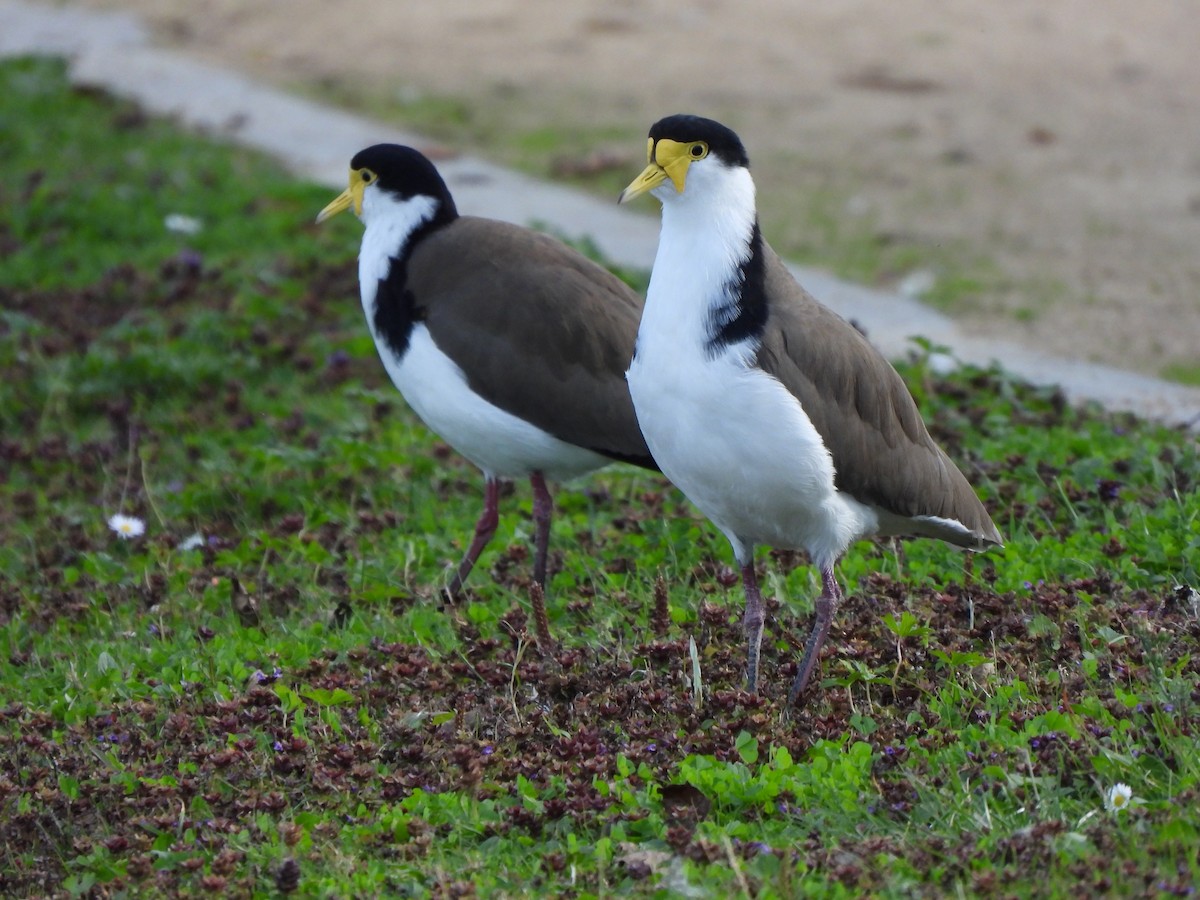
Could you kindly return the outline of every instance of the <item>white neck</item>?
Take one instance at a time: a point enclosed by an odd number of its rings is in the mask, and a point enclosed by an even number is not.
[[[756,216],[754,183],[748,170],[742,167],[727,168],[714,161],[712,167],[694,163],[688,174],[685,192],[679,195],[669,181],[653,192],[663,203],[660,240],[639,334],[639,348],[652,342],[678,346],[682,341],[701,349],[708,340],[711,310],[730,301],[726,291],[738,266],[747,259]]]
[[[433,217],[437,209],[437,199],[427,196],[417,196],[403,200],[370,186],[364,193],[361,220],[366,225],[359,256],[359,276],[362,301],[370,326],[374,330],[374,301],[379,281],[387,276],[392,258],[401,258],[414,231]]]

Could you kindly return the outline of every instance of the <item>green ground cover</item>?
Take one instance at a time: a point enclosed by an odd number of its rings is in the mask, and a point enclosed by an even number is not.
[[[619,466],[557,492],[548,616],[557,646],[538,648],[527,622],[531,498],[521,485],[503,500],[501,529],[454,609],[436,597],[480,510],[481,476],[422,428],[387,382],[361,318],[355,280],[356,222],[311,223],[330,192],[289,178],[271,161],[182,132],[114,99],[72,89],[54,60],[0,62],[0,639],[0,892],[5,895],[478,896],[1041,896],[1186,894],[1198,881],[1200,472],[1194,438],[1150,423],[1067,407],[1053,390],[1031,388],[994,369],[935,373],[921,344],[901,369],[938,438],[978,487],[1009,543],[965,566],[960,553],[932,542],[856,544],[839,570],[849,594],[823,657],[823,686],[788,720],[779,715],[816,592],[815,575],[800,554],[759,554],[770,601],[761,698],[742,693],[741,593],[725,541],[662,479]],[[146,533],[124,540],[106,522],[116,512],[139,518]],[[1130,787],[1120,809],[1105,808],[1118,783]]]

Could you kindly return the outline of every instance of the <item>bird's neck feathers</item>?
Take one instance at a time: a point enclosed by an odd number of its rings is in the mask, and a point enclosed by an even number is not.
[[[452,200],[419,195],[403,199],[387,191],[367,189],[363,198],[362,220],[365,226],[359,257],[359,277],[361,301],[370,329],[382,354],[386,345],[399,360],[407,351],[412,329],[419,317],[407,284],[409,258],[422,239],[455,219],[457,214]]]
[[[661,252],[664,248],[673,253],[681,251],[690,253],[696,265],[706,258],[710,267],[722,272],[739,263],[747,255],[751,235],[757,219],[755,200],[755,186],[749,171],[743,167],[714,166],[709,168],[696,164],[689,170],[685,191],[678,194],[669,182],[654,192],[663,202]]]
[[[440,204],[436,198],[423,195],[402,199],[383,191],[368,189],[363,198],[362,219],[365,229],[360,251],[360,279],[370,274],[372,281],[385,277],[390,260],[406,256],[422,229],[427,228],[437,220]]]
[[[655,192],[663,202],[660,243],[648,292],[643,324],[663,329],[702,348],[709,359],[734,347],[740,356],[752,357],[766,317],[765,299],[762,294],[763,248],[757,220],[754,183],[748,170],[742,167],[710,169],[692,166],[684,193],[678,195],[669,183]]]

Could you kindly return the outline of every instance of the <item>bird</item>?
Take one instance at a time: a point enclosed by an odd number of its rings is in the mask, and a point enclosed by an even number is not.
[[[807,688],[843,596],[834,567],[851,543],[871,535],[933,537],[974,551],[1002,545],[1002,538],[968,480],[929,435],[914,401],[896,370],[856,328],[813,298],[796,280],[762,235],[756,208],[756,190],[744,144],[733,130],[709,118],[674,114],[656,122],[649,131],[646,167],[618,197],[622,204],[648,192],[662,203],[660,236],[634,352],[626,377],[648,449],[664,473],[727,537],[740,568],[745,595],[743,629],[747,643],[747,690],[757,692],[764,605],[754,566],[755,545],[805,550],[820,573],[822,590],[815,602],[814,624],[786,701],[790,709]]]
[[[470,544],[443,591],[452,603],[498,526],[501,482],[528,477],[532,488],[535,529],[533,582],[545,587],[552,501],[547,482],[569,480],[616,461],[657,469],[639,429],[623,374],[632,352],[642,305],[642,297],[609,271],[549,235],[493,219],[460,215],[447,185],[431,161],[417,149],[395,144],[377,144],[361,150],[350,160],[349,187],[318,213],[318,224],[351,207],[364,226],[358,262],[361,304],[380,359],[393,383],[423,423],[484,473],[484,504]]]

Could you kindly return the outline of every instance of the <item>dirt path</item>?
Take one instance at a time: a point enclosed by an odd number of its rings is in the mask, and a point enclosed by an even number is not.
[[[788,222],[788,213],[815,192],[832,199],[834,216],[904,241],[990,259],[996,270],[956,313],[967,326],[1060,354],[1100,360],[1154,374],[1200,373],[1200,47],[1200,19],[1191,3],[1155,0],[1132,4],[1116,0],[1012,0],[1002,5],[979,0],[856,0],[816,7],[775,0],[671,4],[657,0],[461,0],[400,4],[371,0],[250,4],[228,0],[83,0],[91,5],[141,11],[164,42],[282,83],[334,83],[436,98],[461,97],[468,108],[492,108],[514,135],[547,126],[606,134],[604,151],[626,153],[636,169],[647,125],[663,114],[687,110],[721,118],[741,133],[755,162],[764,212],[778,245],[802,239],[811,221]]]

